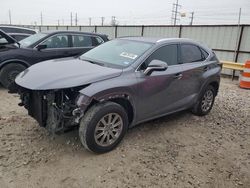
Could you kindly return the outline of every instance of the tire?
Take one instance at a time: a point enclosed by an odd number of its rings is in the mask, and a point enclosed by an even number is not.
[[[85,148],[93,152],[98,153],[103,153],[108,152],[114,149],[120,142],[124,136],[128,128],[128,117],[126,112],[124,108],[120,105],[116,103],[112,102],[105,102],[96,104],[89,109],[86,113],[81,120],[79,130],[79,135],[81,142]],[[111,142],[108,142],[108,138],[109,140]]]
[[[14,82],[17,75],[21,72],[26,69],[26,67],[20,64],[16,63],[10,63],[12,64],[8,64],[4,66],[1,70],[0,75],[0,81],[5,88],[7,88],[11,85],[10,84]]]
[[[213,86],[209,85],[202,93],[201,97],[199,99],[195,105],[192,109],[192,113],[199,116],[203,116],[208,114],[211,110],[213,106],[216,94],[215,90]],[[210,99],[206,101],[207,100],[204,98]]]

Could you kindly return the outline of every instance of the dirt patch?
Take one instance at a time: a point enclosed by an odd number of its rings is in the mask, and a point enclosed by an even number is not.
[[[139,125],[129,131],[120,145],[114,151],[101,155],[92,154],[83,148],[78,138],[77,130],[53,137],[28,116],[26,110],[17,106],[19,100],[17,95],[9,95],[6,90],[0,88],[0,187],[119,187],[235,187],[249,187],[250,181],[250,91],[238,88],[237,83],[227,79],[222,79],[221,87],[213,109],[210,114],[204,117],[197,117],[186,111],[182,112]]]

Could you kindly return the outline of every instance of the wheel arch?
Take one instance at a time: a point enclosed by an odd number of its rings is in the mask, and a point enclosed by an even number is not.
[[[215,90],[217,96],[219,89],[219,83],[217,81],[213,81],[211,82],[207,85],[211,85]]]
[[[121,94],[119,95],[113,95],[107,96],[103,98],[99,99],[93,98],[88,106],[85,111],[86,111],[94,105],[98,103],[106,102],[110,101],[116,103],[120,105],[124,108],[127,113],[129,122],[129,125],[133,124],[133,121],[135,117],[135,111],[133,103],[131,100],[129,95],[127,94]]]
[[[0,72],[2,69],[2,68],[9,64],[14,63],[18,63],[26,67],[27,68],[31,65],[27,62],[23,60],[17,59],[10,59],[8,60],[7,60],[1,63],[0,68]]]

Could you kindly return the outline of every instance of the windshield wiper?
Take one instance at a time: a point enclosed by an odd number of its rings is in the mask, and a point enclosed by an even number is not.
[[[94,61],[87,59],[79,58],[80,60],[87,61],[93,64],[98,64],[96,65],[104,66],[104,64],[99,62]]]

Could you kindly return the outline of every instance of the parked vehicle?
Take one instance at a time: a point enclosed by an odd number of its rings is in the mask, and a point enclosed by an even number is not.
[[[35,34],[18,42],[8,35],[0,30],[0,82],[3,86],[7,88],[14,80],[17,74],[21,72],[30,66],[39,62],[47,60],[52,59],[75,56],[82,54],[98,45],[103,43],[107,41],[108,39],[106,35],[97,34],[93,33],[77,32],[73,31],[59,31],[53,32],[49,31]]]
[[[112,40],[91,50],[77,58],[70,58],[47,61],[30,67],[16,77],[16,82],[21,99],[20,105],[25,107],[30,115],[38,121],[41,126],[46,128],[53,133],[62,131],[79,124],[79,136],[83,146],[91,151],[99,153],[107,152],[115,148],[122,139],[128,128],[143,122],[182,110],[191,109],[194,114],[202,116],[209,113],[212,107],[219,88],[221,65],[212,50],[188,39],[154,39],[130,37]]]
[[[20,41],[32,35],[29,34],[26,34],[16,33],[9,33],[9,35],[17,41]]]
[[[19,41],[32,35],[37,33],[36,30],[33,30],[28,28],[20,27],[12,26],[8,26],[0,25],[0,30],[4,31],[6,33],[18,41]]]

